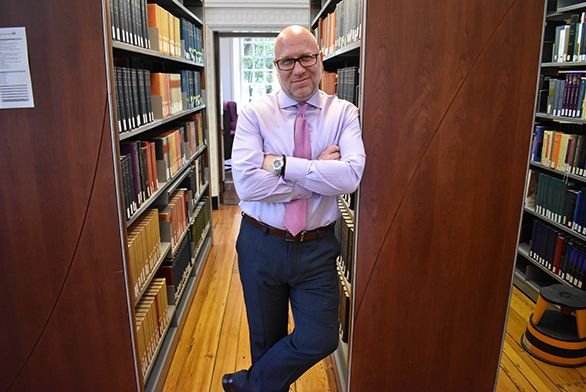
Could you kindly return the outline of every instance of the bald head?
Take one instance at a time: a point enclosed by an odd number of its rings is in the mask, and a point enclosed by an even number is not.
[[[280,32],[276,39],[274,47],[275,59],[279,59],[284,47],[295,46],[302,46],[311,53],[319,52],[319,47],[313,34],[307,28],[297,25],[293,25],[287,27]]]
[[[292,25],[282,30],[276,39],[274,47],[275,59],[277,63],[277,75],[283,91],[290,97],[300,102],[308,100],[318,89],[323,68],[322,59],[318,44],[312,33],[304,27],[296,25]],[[287,63],[293,64],[293,68],[280,66]]]

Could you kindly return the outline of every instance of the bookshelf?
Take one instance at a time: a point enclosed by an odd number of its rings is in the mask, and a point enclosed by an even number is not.
[[[359,69],[361,53],[361,28],[362,0],[329,0],[325,1],[313,0],[310,3],[310,12],[311,28],[318,42],[323,53],[324,73],[320,88],[326,92],[347,100],[359,107]],[[356,215],[355,209],[358,192],[338,198],[338,204],[341,216],[336,223],[336,235],[341,245],[341,253],[337,261],[337,267],[340,285],[340,306],[339,310],[340,328],[340,339],[338,348],[333,355],[338,384],[343,392],[348,388],[349,343],[351,338],[352,282],[355,267]]]
[[[535,301],[542,287],[558,283],[581,288],[584,277],[583,252],[583,243],[586,239],[586,231],[582,228],[581,203],[577,198],[586,184],[581,143],[585,133],[586,118],[582,115],[584,82],[580,79],[586,75],[586,51],[583,47],[586,33],[581,22],[586,16],[586,3],[572,0],[548,0],[542,51],[540,79],[529,166],[524,210],[517,254],[514,283],[518,288]],[[567,41],[559,36],[569,35]]]
[[[50,4],[9,0],[0,16],[1,26],[24,26],[27,33],[30,64],[36,108],[24,110],[1,110],[0,117],[3,125],[17,130],[2,148],[3,178],[9,173],[17,179],[1,208],[6,219],[2,236],[2,260],[22,260],[3,269],[0,291],[7,300],[1,316],[20,315],[3,327],[0,381],[1,390],[81,390],[160,391],[212,244],[208,138],[207,134],[202,37],[203,5],[201,1],[155,0],[152,4],[142,0],[113,0],[80,4],[57,0]],[[161,24],[153,24],[148,9],[156,4],[165,13],[153,14]]]
[[[486,391],[495,389],[516,255],[530,140],[528,133],[535,116],[535,95],[545,4],[528,0],[513,3],[452,0],[436,2],[390,0],[383,2],[365,0],[361,49],[361,117],[367,160],[356,209],[357,232],[355,273],[352,282],[352,330],[349,348],[348,383],[349,391],[394,390],[400,391],[455,390]]]
[[[133,16],[140,12],[148,21],[148,32],[143,30],[143,40],[129,40],[115,28],[112,43],[114,105],[117,109],[114,124],[118,124],[120,152],[128,152],[128,148],[122,149],[123,143],[154,144],[156,162],[151,163],[159,187],[138,203],[139,207],[131,210],[126,221],[127,260],[132,255],[130,239],[135,237],[132,229],[147,211],[158,211],[160,239],[169,246],[162,262],[157,262],[148,274],[165,283],[166,291],[164,300],[168,309],[167,319],[155,326],[157,332],[148,332],[152,325],[140,321],[139,314],[145,306],[141,304],[152,283],[147,279],[134,299],[136,342],[140,358],[141,381],[145,391],[157,391],[161,389],[184,323],[185,316],[191,305],[199,277],[198,273],[207,258],[211,244],[209,169],[206,123],[206,108],[203,95],[203,67],[202,21],[193,11],[203,7],[202,2],[191,2],[189,10],[185,5],[174,0],[158,0],[153,3],[142,3],[142,10],[134,11]],[[150,97],[152,108],[137,100],[134,92],[129,94],[125,79],[122,84],[117,69],[138,69],[140,83],[140,72],[150,73]],[[134,115],[146,107],[151,110],[137,127],[124,127],[124,116],[128,117],[128,97],[134,98]],[[113,0],[111,21],[123,28],[124,24],[116,14],[123,2]],[[141,181],[145,182],[143,175],[145,158],[138,161]],[[124,188],[125,172],[121,155],[120,175]],[[144,329],[153,336],[148,343],[141,334]],[[123,193],[122,198],[128,207],[128,193]],[[131,76],[131,89],[138,87]],[[138,82],[139,96],[142,89]],[[124,100],[123,105],[115,100]]]

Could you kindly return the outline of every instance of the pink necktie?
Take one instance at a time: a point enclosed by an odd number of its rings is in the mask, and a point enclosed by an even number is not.
[[[310,131],[308,122],[304,119],[304,113],[307,108],[308,103],[298,103],[298,111],[295,122],[294,133],[294,147],[293,156],[307,159],[311,159],[311,154]],[[285,226],[294,237],[305,228],[307,217],[307,200],[302,200],[298,199],[290,202],[285,205],[285,213],[284,222]]]

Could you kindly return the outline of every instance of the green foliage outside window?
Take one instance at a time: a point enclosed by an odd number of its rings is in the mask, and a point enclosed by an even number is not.
[[[273,64],[274,54],[274,38],[243,38],[241,47],[242,65],[241,81],[242,97],[246,98],[249,103],[253,97],[271,92],[276,88],[277,82]]]

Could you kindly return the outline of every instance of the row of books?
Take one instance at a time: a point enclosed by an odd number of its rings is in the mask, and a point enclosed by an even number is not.
[[[110,0],[110,10],[112,33],[112,39],[118,41],[145,48],[151,48],[148,30],[148,26],[146,10],[147,6],[147,0]]]
[[[322,76],[320,87],[320,89],[330,95],[336,95],[336,84],[337,72],[323,71]]]
[[[328,55],[339,49],[343,48],[354,42],[359,42],[361,37],[361,0],[343,0],[336,4],[336,9],[324,18],[320,18],[317,27],[314,32],[322,50],[324,55]]]
[[[161,148],[162,156],[160,160],[158,158],[158,169],[159,181],[167,181],[177,173],[192,156],[196,153],[196,149],[199,144],[195,143],[197,137],[192,127],[179,127],[167,131],[153,138]]]
[[[171,300],[171,303],[178,304],[193,267],[193,251],[191,230],[190,229],[179,245],[178,249],[174,257],[166,259],[157,272],[157,276],[164,277],[168,286],[168,295]]]
[[[202,197],[201,201],[197,204],[196,209],[194,214],[195,218],[191,228],[193,246],[197,254],[203,245],[208,232],[211,228],[211,198],[207,196]]]
[[[167,286],[164,278],[157,278],[152,281],[147,290],[135,308],[135,317],[138,348],[138,354],[143,376],[145,378],[150,365],[155,358],[157,352],[157,348],[164,337],[165,331],[171,320],[168,303]]]
[[[147,0],[111,0],[110,5],[112,36],[114,40],[136,46],[157,51],[171,56],[182,57],[195,62],[203,63],[203,57],[202,32],[201,28],[185,18],[179,18],[157,4],[147,4]]]
[[[130,285],[136,298],[141,293],[148,281],[161,255],[161,239],[159,225],[159,214],[157,209],[150,209],[140,216],[138,220],[131,225],[128,230],[128,241],[127,241],[129,277]]]
[[[191,173],[189,179],[191,187],[190,189],[194,189],[194,198],[197,198],[201,193],[204,187],[208,181],[207,170],[203,156],[201,156],[194,160],[192,167]]]
[[[120,158],[123,192],[126,215],[127,219],[131,217],[147,199],[149,199],[159,188],[157,161],[158,161],[155,141],[138,141],[136,142],[120,143],[120,150],[121,154]],[[158,157],[162,160],[162,155]]]
[[[161,119],[177,113],[183,110],[192,109],[202,104],[202,97],[199,71],[182,70],[180,74],[174,73],[151,73],[151,96],[154,115],[155,119]]]
[[[164,260],[156,275],[135,307],[139,357],[144,377],[155,355],[158,346],[170,321],[169,304],[178,305],[192,269],[195,257],[200,251],[211,225],[210,198],[205,196],[195,208],[193,223],[173,256]],[[148,213],[155,222],[158,214],[156,208]]]
[[[352,277],[354,254],[354,246],[355,230],[352,216],[345,206],[344,206],[342,201],[338,201],[341,213],[335,224],[334,230],[341,247],[340,252],[340,263],[343,275],[348,282],[352,282]]]
[[[569,237],[559,232],[552,227],[541,221],[535,220],[533,224],[529,255],[533,259],[556,275],[578,288],[582,288],[586,270],[586,244]]]
[[[552,221],[569,228],[582,235],[586,234],[586,187],[578,187],[572,183],[567,183],[563,180],[544,173],[538,173],[530,169],[528,191],[526,201],[527,207],[531,208],[533,204],[537,213]]]
[[[548,93],[547,98],[546,113],[555,116],[562,116],[574,118],[586,118],[585,107],[586,77],[586,73],[582,72],[572,71],[565,73],[564,79],[560,79],[551,77],[544,77],[542,89],[547,89]]]
[[[570,16],[570,23],[565,25],[556,26],[555,30],[555,34],[552,51],[552,62],[569,62],[586,61],[586,13],[582,12],[581,14],[574,14]]]
[[[532,162],[540,163],[545,166],[561,172],[570,173],[580,176],[586,176],[586,135],[571,134],[560,131],[552,130],[546,130],[544,126],[537,125],[534,129],[531,154],[530,158]]]
[[[170,243],[174,254],[178,247],[180,241],[187,229],[190,222],[192,211],[191,203],[193,198],[186,189],[181,188],[176,190],[169,198],[168,203],[159,209],[159,213],[161,240]]]
[[[152,49],[171,56],[179,57],[183,57],[194,62],[203,63],[202,29],[184,18],[177,18],[165,9],[157,4],[148,4],[148,23],[153,32]]]
[[[182,47],[183,49],[183,57],[196,63],[203,64],[204,60],[203,40],[202,29],[196,25],[184,18],[180,18],[180,22]]]
[[[185,117],[184,116],[184,121],[180,123],[180,126],[184,127],[187,134],[188,141],[188,145],[186,147],[190,155],[195,154],[200,148],[206,144],[206,141],[204,135],[204,118],[201,112],[197,112]]]
[[[354,105],[358,105],[358,96],[359,74],[359,68],[356,66],[349,66],[351,67],[339,68],[337,71],[337,96],[342,99],[346,100],[353,103]]]
[[[194,214],[194,222],[179,245],[175,254],[171,257],[164,260],[155,277],[135,307],[139,356],[144,376],[156,353],[156,349],[163,338],[166,327],[170,321],[169,304],[178,304],[185,288],[194,265],[194,260],[201,248],[211,226],[210,199],[206,196],[196,206]],[[156,218],[157,210],[153,210]]]
[[[193,161],[186,177],[182,181],[178,189],[182,189],[187,193],[188,219],[191,223],[195,219],[201,206],[201,198],[204,187],[207,183],[207,171],[205,167],[203,155],[200,155]]]
[[[114,66],[115,91],[115,95],[118,124],[118,132],[125,132],[151,122],[155,119],[152,106],[151,97],[151,75],[150,70],[146,69]]]
[[[340,302],[338,310],[338,315],[340,324],[339,328],[340,338],[343,342],[348,343],[348,339],[350,335],[350,312],[351,302],[350,293],[348,288],[345,284],[341,283],[339,286],[340,298]],[[340,264],[338,262],[338,274],[341,275],[343,274]]]
[[[162,119],[185,110],[193,109],[203,104],[201,86],[200,71],[182,70],[178,73],[153,73],[147,69],[114,66],[116,108],[118,120],[118,131],[123,132],[131,130],[158,119]]]
[[[350,210],[354,213],[356,204],[357,192],[353,192],[353,193],[344,194],[340,196],[340,199],[347,205]]]
[[[160,257],[161,247],[161,242],[168,243],[172,250],[169,254],[172,256],[177,253],[178,243],[187,230],[194,211],[194,193],[199,191],[186,188],[178,188],[165,204],[158,205],[158,209],[150,209],[140,216],[128,229],[128,245],[130,280],[135,296],[139,295],[147,282]]]
[[[184,110],[182,96],[183,91],[181,89],[183,85],[181,74],[171,73],[151,73],[151,98],[153,101],[153,109],[156,119],[162,119],[180,112]]]
[[[145,140],[129,141],[124,141],[120,143],[122,183],[127,218],[131,217],[140,207],[146,201],[158,190],[161,184],[172,178],[196,152],[198,147],[198,135],[195,133],[197,129],[193,126],[182,126],[151,137]]]
[[[205,196],[196,206],[192,225],[177,248],[175,254],[165,259],[157,271],[156,275],[135,307],[139,357],[144,377],[155,355],[158,346],[170,321],[169,304],[178,304],[194,264],[195,255],[200,251],[211,225],[210,198]],[[133,255],[141,251],[139,244],[153,243],[146,239],[148,233],[149,240],[155,237],[154,226],[160,216],[156,209],[151,209],[141,219],[148,220],[151,225],[142,235],[140,240],[132,237]],[[180,190],[177,194],[182,193],[187,194],[186,190]],[[138,228],[138,222],[132,226]]]
[[[201,85],[201,76],[199,71],[187,70],[181,70],[181,89],[183,96],[184,101],[183,104],[183,110],[192,109],[197,107],[203,104],[203,99]]]
[[[195,209],[193,222],[187,234],[181,242],[174,257],[165,260],[157,272],[157,276],[165,277],[168,287],[168,294],[173,304],[178,304],[181,298],[184,289],[187,284],[194,265],[195,257],[200,251],[208,231],[200,230],[200,226],[209,230],[209,214],[206,214],[204,208],[209,206],[206,198],[199,202]],[[194,241],[195,236],[198,240]]]
[[[339,98],[344,99],[358,106],[358,99],[359,93],[358,89],[359,81],[359,68],[356,66],[349,66],[351,67],[340,68],[335,72],[324,71],[322,75],[321,84],[321,90],[331,95],[337,95]]]
[[[208,180],[207,168],[205,166],[205,161],[203,155],[199,155],[192,163],[189,172],[185,178],[182,182],[179,187],[188,190],[192,198],[192,206],[195,206],[199,199]]]

